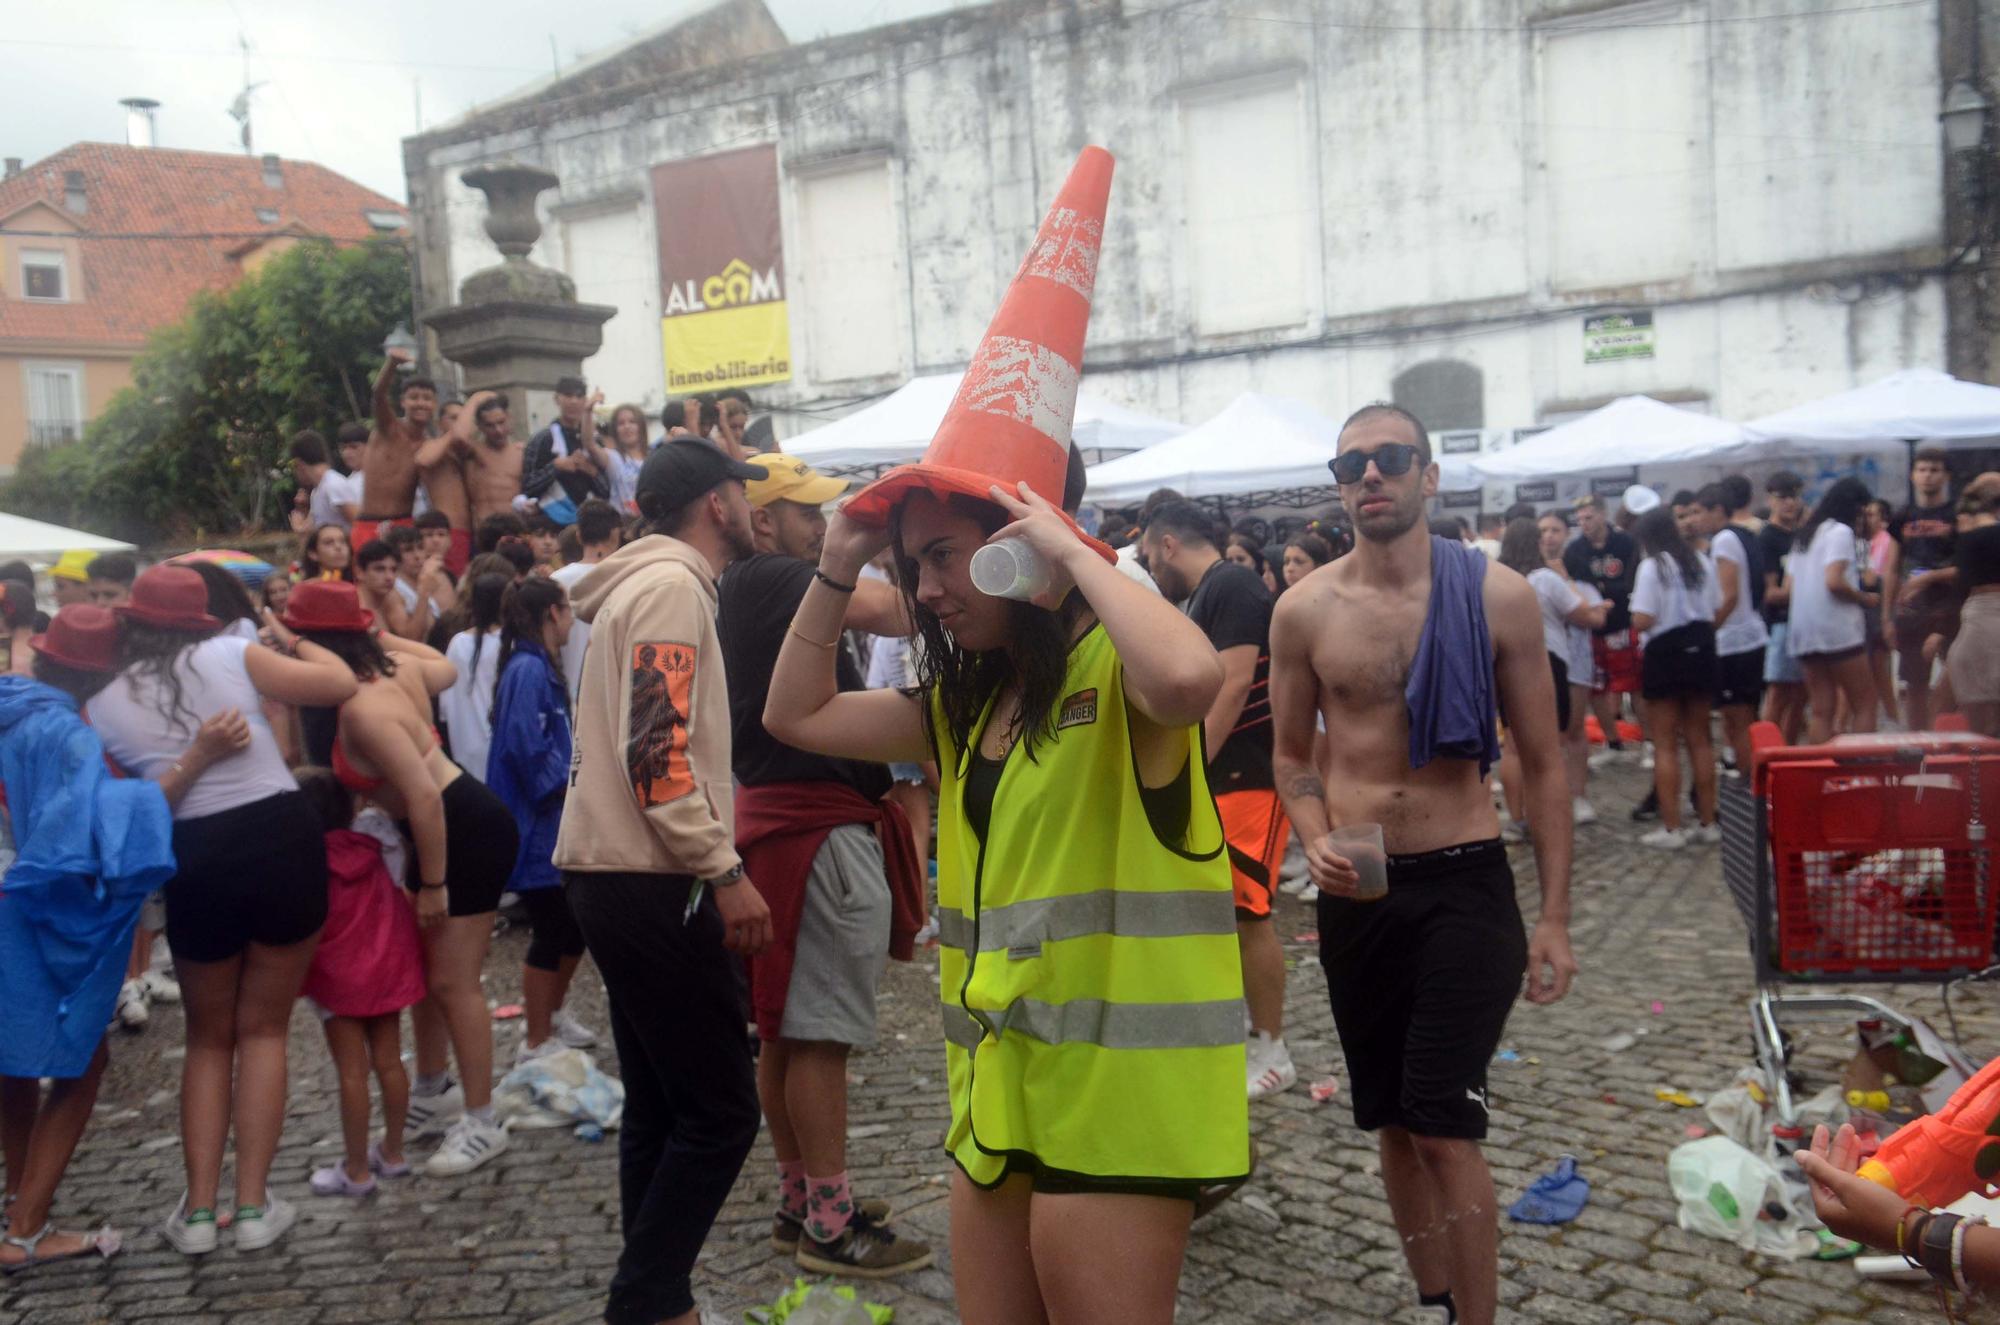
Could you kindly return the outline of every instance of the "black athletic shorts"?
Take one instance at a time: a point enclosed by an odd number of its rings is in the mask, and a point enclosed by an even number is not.
[[[1504,846],[1496,839],[1388,859],[1388,894],[1379,901],[1355,901],[1322,893],[1318,902],[1320,956],[1350,1078],[1355,1122],[1366,1131],[1396,1125],[1418,1135],[1479,1140],[1488,1132],[1487,1071],[1526,973],[1526,938]]]
[[[525,967],[551,972],[559,970],[561,959],[582,956],[586,947],[585,940],[568,902],[566,886],[558,884],[521,891],[518,895],[531,923],[531,938],[524,959]]]
[[[1691,622],[1657,634],[1645,646],[1642,658],[1641,693],[1646,700],[1662,700],[1689,697],[1712,698],[1718,685],[1714,627],[1710,622]]]
[[[442,791],[446,833],[447,914],[453,917],[480,915],[495,912],[519,853],[518,831],[510,811],[498,796],[477,779],[463,772]],[[423,879],[414,849],[405,883],[410,892],[417,892]]]
[[[239,956],[251,943],[286,947],[314,936],[324,924],[327,912],[327,868],[323,824],[302,792],[290,790],[214,814],[175,821],[172,837],[178,873],[165,884],[168,946],[177,960],[215,962]]]
[[[1720,656],[1717,661],[1717,685],[1713,701],[1716,707],[1745,706],[1755,710],[1761,701],[1764,683],[1765,648],[1759,647],[1752,650]]]

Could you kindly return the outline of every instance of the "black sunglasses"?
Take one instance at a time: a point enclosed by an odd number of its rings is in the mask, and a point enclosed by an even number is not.
[[[1385,443],[1370,451],[1353,451],[1341,454],[1327,463],[1338,484],[1347,485],[1361,482],[1371,461],[1385,478],[1399,477],[1408,473],[1421,454],[1419,448],[1411,444],[1397,443]]]

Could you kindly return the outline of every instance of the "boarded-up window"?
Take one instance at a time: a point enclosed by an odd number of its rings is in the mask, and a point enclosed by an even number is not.
[[[1190,96],[1183,102],[1183,207],[1187,228],[1188,281],[1194,330],[1199,334],[1223,334],[1303,325],[1317,305],[1312,286],[1316,208],[1312,194],[1301,91],[1295,81]]]
[[[889,161],[872,160],[844,168],[816,170],[796,178],[797,228],[803,253],[797,296],[804,303],[806,377],[819,382],[892,375],[905,371],[904,293],[897,244],[898,230]]]
[[[1416,364],[1398,374],[1393,383],[1392,397],[1395,404],[1415,415],[1430,433],[1456,429],[1478,429],[1484,426],[1483,375],[1477,367],[1459,361],[1437,360]]]

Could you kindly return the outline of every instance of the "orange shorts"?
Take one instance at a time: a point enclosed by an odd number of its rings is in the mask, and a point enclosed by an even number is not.
[[[1289,824],[1275,790],[1259,789],[1223,793],[1216,797],[1232,872],[1238,921],[1268,918],[1290,834]]]

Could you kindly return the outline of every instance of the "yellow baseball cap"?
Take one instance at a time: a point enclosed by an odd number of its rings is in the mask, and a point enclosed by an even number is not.
[[[65,551],[49,571],[50,578],[61,579],[80,583],[88,581],[88,568],[99,554],[88,550],[74,549]]]
[[[781,454],[769,453],[753,457],[754,463],[765,468],[766,478],[746,482],[746,493],[751,506],[761,508],[781,499],[811,506],[819,506],[842,495],[850,487],[850,480],[821,475],[804,462]]]

